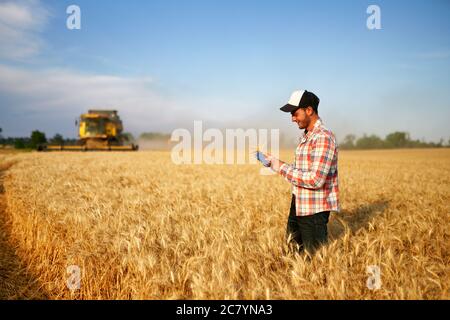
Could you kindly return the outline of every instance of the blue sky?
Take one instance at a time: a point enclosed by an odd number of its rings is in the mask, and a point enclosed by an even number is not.
[[[0,1],[0,74],[0,125],[5,136],[29,135],[32,129],[44,130],[49,136],[58,132],[75,138],[74,118],[91,107],[117,108],[122,116],[127,130],[137,134],[144,131],[171,131],[179,127],[191,128],[194,120],[205,120],[205,127],[261,127],[278,128],[290,136],[298,135],[298,130],[278,108],[287,101],[291,92],[296,89],[305,89],[315,92],[321,99],[319,114],[341,140],[347,133],[384,135],[397,130],[408,131],[414,139],[436,140],[450,138],[450,44],[450,1],[249,1],[145,1],[103,0],[89,1],[34,0]],[[81,30],[67,30],[66,25],[66,7],[76,3],[81,9]],[[369,30],[366,26],[367,6],[377,4],[381,10],[381,30]]]

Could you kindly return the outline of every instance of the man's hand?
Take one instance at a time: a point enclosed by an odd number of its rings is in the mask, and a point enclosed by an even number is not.
[[[278,172],[282,163],[280,160],[274,157],[269,153],[263,153],[266,159],[270,162],[270,166],[274,171]]]

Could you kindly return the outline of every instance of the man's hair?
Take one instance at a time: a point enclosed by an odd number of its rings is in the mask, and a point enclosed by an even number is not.
[[[318,115],[318,105],[311,105],[312,110],[313,108],[314,113]],[[305,110],[307,108],[306,106]]]

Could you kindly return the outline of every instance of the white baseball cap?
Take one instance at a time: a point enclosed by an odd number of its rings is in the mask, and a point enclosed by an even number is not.
[[[288,112],[292,112],[298,109],[299,108],[305,108],[309,106],[317,108],[319,104],[320,100],[315,94],[306,90],[297,90],[292,93],[290,98],[287,104],[280,108],[281,111]]]

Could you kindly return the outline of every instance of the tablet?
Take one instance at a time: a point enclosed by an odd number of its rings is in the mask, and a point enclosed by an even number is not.
[[[270,162],[266,159],[263,153],[259,151],[258,152],[257,150],[256,155],[257,160],[261,162],[265,167],[269,167],[270,166]]]

